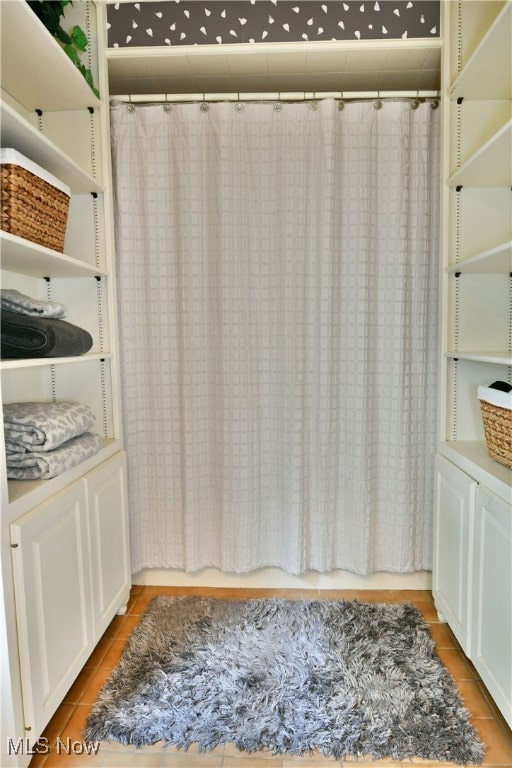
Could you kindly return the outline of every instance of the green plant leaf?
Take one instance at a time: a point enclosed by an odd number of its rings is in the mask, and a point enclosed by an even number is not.
[[[53,33],[55,37],[65,45],[69,45],[73,43],[72,39],[66,31],[65,31],[59,24],[57,28]]]
[[[71,60],[80,68],[81,64],[81,62],[77,52],[75,48],[71,45],[65,45],[64,48],[65,53],[66,53]]]
[[[42,8],[42,14],[41,19],[46,28],[54,35],[59,27],[60,19],[60,14],[57,8],[47,3],[45,3]]]
[[[99,91],[94,85],[92,72],[81,63],[79,52],[83,52],[87,49],[88,41],[87,36],[79,26],[75,25],[69,35],[60,24],[60,18],[64,16],[64,10],[67,5],[73,5],[73,0],[27,0],[27,3],[50,33],[62,46],[65,53],[80,71],[96,96],[100,98]]]
[[[71,35],[72,40],[76,48],[81,51],[85,51],[87,47],[88,43],[87,37],[83,31],[80,27],[76,25],[73,28]]]

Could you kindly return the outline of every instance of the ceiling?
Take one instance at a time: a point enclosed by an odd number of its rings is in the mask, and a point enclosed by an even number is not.
[[[107,54],[111,95],[246,93],[388,91],[438,91],[440,86],[441,41],[437,39],[417,39],[413,40],[365,41],[320,41],[312,42],[239,44],[166,47],[110,48]]]

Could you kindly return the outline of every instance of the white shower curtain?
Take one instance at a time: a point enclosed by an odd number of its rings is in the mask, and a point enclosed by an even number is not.
[[[334,99],[312,103],[182,104],[166,110],[161,105],[112,108],[125,439],[128,456],[134,570],[157,567],[194,571],[210,565],[237,573],[274,565],[294,574],[343,568],[358,573],[428,569],[431,564],[431,523],[435,437],[437,243],[438,239],[438,112],[425,103],[415,110],[406,102],[385,101],[380,111],[372,102],[350,103],[341,111]]]

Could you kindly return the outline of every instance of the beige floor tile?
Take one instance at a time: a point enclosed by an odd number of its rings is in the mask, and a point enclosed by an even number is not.
[[[300,757],[283,757],[283,768],[293,768],[295,765],[298,768],[333,768],[334,765],[340,765],[340,761],[332,757],[325,757],[319,753],[315,752],[310,755],[306,754]]]
[[[144,589],[143,594],[149,594],[153,596],[163,595],[170,596],[194,596],[192,595],[206,596],[210,593],[211,589],[210,587],[180,586],[146,586]]]
[[[115,638],[117,640],[122,638],[126,640],[132,632],[140,622],[140,615],[133,615],[131,614],[126,617],[126,620],[119,630]]]
[[[96,646],[94,650],[88,659],[85,666],[95,668],[101,665],[104,656],[108,650],[113,641],[113,637],[109,636],[103,636]]]
[[[429,625],[429,629],[434,640],[438,648],[454,648],[458,647],[454,636],[447,624],[430,622]]]
[[[44,768],[102,768],[104,763],[104,756],[99,749],[96,755],[92,751],[89,755],[86,750],[86,746],[79,743],[70,743],[68,748],[66,741],[64,746],[58,745],[56,749],[51,752],[44,763]]]
[[[282,768],[283,762],[282,758],[270,756],[269,758],[263,758],[260,756],[255,755],[252,757],[224,757],[223,768]]]
[[[403,768],[407,768],[409,765],[409,768],[461,768],[457,764],[449,762],[445,762],[433,760],[426,760],[419,758],[414,758],[410,761],[405,761],[400,764]],[[376,765],[375,768],[379,768]]]
[[[356,600],[360,591],[354,589],[350,590],[332,589],[318,589],[318,599],[335,600]]]
[[[124,637],[117,637],[112,642],[102,660],[101,667],[108,667],[112,669],[117,665],[127,641]]]
[[[123,615],[116,615],[112,620],[110,624],[104,634],[102,639],[105,638],[114,638],[118,633],[120,629],[126,621],[128,617],[127,613]]]
[[[105,740],[101,742],[101,748],[103,752],[115,752],[129,754],[145,754],[158,752],[162,754],[167,753],[170,749],[163,740],[162,740],[150,745],[145,745],[141,747],[137,747],[134,745],[126,745],[114,740]]]
[[[170,753],[164,754],[162,768],[221,768],[223,764],[223,760],[222,755],[200,754],[191,754],[190,752],[182,753]]]
[[[466,680],[475,678],[474,670],[470,668],[470,667],[461,651],[455,648],[436,648],[436,652],[438,656],[450,673],[454,680]]]
[[[269,759],[275,757],[271,751],[265,750],[258,751],[252,752],[247,752],[239,749],[232,743],[225,744],[224,755],[226,757],[230,757],[251,758],[259,757],[261,759]]]
[[[304,590],[302,589],[293,589],[289,588],[283,590],[281,597],[288,600],[308,600],[312,601],[320,599],[319,590],[317,589]]]
[[[160,768],[163,760],[163,754],[160,752],[144,752],[140,750],[137,752],[108,752],[104,754],[103,761],[104,768]]]
[[[483,766],[497,765],[502,766],[512,766],[512,739],[502,729],[494,719],[489,719],[475,718],[472,721],[478,732],[480,737],[486,748],[483,762]]]
[[[247,590],[248,594],[248,599],[256,599],[278,597],[283,597],[285,589],[280,588],[251,588]],[[308,591],[304,590],[305,594]]]
[[[78,744],[83,742],[83,732],[90,710],[90,706],[78,704],[80,705],[75,706],[71,715],[71,716],[61,730],[60,737],[62,741],[70,741]]]
[[[398,761],[391,758],[374,759],[369,755],[364,756],[352,756],[343,758],[342,762],[343,766],[347,765],[350,768],[353,766],[357,766],[357,768],[383,768],[398,768],[403,765],[407,765],[409,763],[401,763]]]
[[[49,755],[46,751],[46,746],[43,751],[39,754],[35,754],[31,759],[29,764],[29,768],[43,768],[44,765]]]
[[[470,711],[473,717],[480,718],[493,718],[493,713],[489,704],[478,682],[473,680],[457,680],[457,686],[463,701],[464,706]]]
[[[250,590],[243,588],[238,589],[236,588],[212,588],[209,596],[215,599],[234,600],[246,600],[251,598]]]
[[[52,746],[56,738],[62,734],[75,709],[75,705],[70,703],[64,702],[58,709],[44,730],[42,736],[47,739],[49,744]]]
[[[97,668],[91,667],[85,667],[80,673],[71,687],[64,697],[64,703],[74,704],[78,704],[80,700],[95,674]]]
[[[439,617],[436,609],[434,604],[427,601],[415,603],[422,615],[425,620],[430,623],[439,623]]]
[[[112,667],[98,667],[95,671],[81,697],[79,703],[81,705],[91,705],[95,702],[99,692],[112,672]]]
[[[403,602],[403,592],[401,593],[395,590],[387,590],[370,589],[366,590],[356,590],[356,599],[365,602],[390,603]]]
[[[148,593],[144,592],[137,596],[133,605],[131,608],[129,616],[131,617],[135,615],[139,617],[146,611],[148,607],[151,602],[157,595]]]
[[[336,761],[320,758],[318,759],[301,757],[303,758],[284,758],[282,761],[283,768],[329,768],[329,766],[340,765],[340,761]]]
[[[396,594],[402,595],[404,600],[415,604],[418,603],[428,603],[433,605],[433,598],[431,590],[399,590]]]
[[[225,746],[223,743],[209,750],[201,751],[197,743],[194,743],[189,746],[187,750],[181,749],[172,745],[169,746],[169,749],[174,752],[199,755],[212,755],[221,756],[224,754]]]

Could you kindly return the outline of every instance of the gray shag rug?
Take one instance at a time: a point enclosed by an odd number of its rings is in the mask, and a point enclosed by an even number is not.
[[[262,599],[239,601],[194,597],[157,597],[153,601],[129,639],[119,662],[94,704],[83,735],[87,741],[116,740],[124,744],[141,746],[164,740],[186,750],[196,742],[202,752],[229,741],[244,751],[268,750],[274,754],[301,755],[315,750],[338,759],[350,756],[391,757],[398,760],[415,757],[466,764],[482,762],[483,749],[450,676],[435,654],[433,640],[419,610],[410,604],[382,604],[352,601]]]

